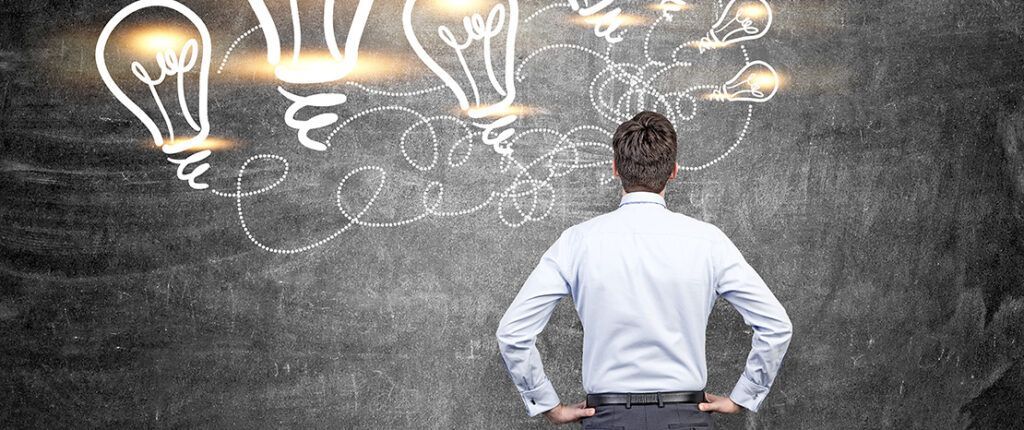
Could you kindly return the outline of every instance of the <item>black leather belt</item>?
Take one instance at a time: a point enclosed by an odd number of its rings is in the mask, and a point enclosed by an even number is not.
[[[625,405],[627,409],[634,405],[658,404],[660,407],[667,403],[699,403],[705,401],[704,391],[685,391],[663,392],[641,393],[606,393],[588,394],[586,400],[587,407],[592,407],[606,405]]]

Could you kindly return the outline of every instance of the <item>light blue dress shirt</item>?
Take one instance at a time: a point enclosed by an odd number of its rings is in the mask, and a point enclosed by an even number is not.
[[[704,390],[707,378],[705,338],[708,317],[718,296],[728,301],[753,330],[752,346],[744,370],[729,397],[743,407],[755,412],[771,388],[791,339],[792,325],[784,308],[731,241],[718,227],[666,209],[664,198],[655,193],[635,192],[624,195],[618,209],[566,229],[541,259],[502,318],[496,335],[506,367],[521,396],[531,417],[557,406],[561,401],[545,373],[535,342],[562,296],[571,295],[584,329],[582,375],[586,393]]]

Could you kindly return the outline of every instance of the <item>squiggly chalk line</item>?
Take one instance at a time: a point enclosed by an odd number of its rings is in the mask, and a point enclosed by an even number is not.
[[[364,165],[350,170],[340,181],[335,192],[335,206],[347,222],[319,240],[295,247],[278,247],[267,244],[252,232],[243,199],[271,190],[285,181],[289,170],[288,160],[276,155],[262,154],[248,158],[238,171],[234,192],[211,191],[217,195],[235,198],[239,221],[248,239],[265,251],[282,254],[294,254],[323,246],[354,226],[377,228],[392,228],[410,224],[432,216],[453,217],[469,215],[495,205],[499,221],[507,226],[514,227],[548,218],[554,206],[554,181],[580,169],[607,168],[610,164],[610,131],[597,125],[581,125],[563,133],[550,128],[531,128],[517,133],[508,140],[509,147],[535,135],[550,135],[558,139],[554,147],[531,160],[519,160],[516,154],[504,155],[498,160],[501,173],[512,172],[511,182],[499,189],[493,190],[483,199],[458,209],[440,210],[445,200],[445,184],[439,181],[428,181],[421,191],[418,214],[395,220],[373,220],[367,217],[379,200],[388,180],[388,170],[376,165]],[[664,21],[660,15],[647,29],[642,38],[644,64],[612,61],[612,43],[607,44],[605,54],[577,44],[559,43],[544,46],[531,52],[523,58],[514,71],[516,82],[527,80],[526,67],[546,53],[558,50],[575,50],[602,60],[605,66],[589,82],[588,95],[592,108],[606,121],[613,123],[626,119],[633,109],[645,105],[649,99],[653,108],[664,112],[675,122],[691,121],[699,115],[701,102],[698,93],[716,90],[718,85],[697,85],[677,91],[659,91],[655,84],[672,69],[692,67],[692,61],[678,60],[678,54],[688,46],[682,45],[672,51],[668,61],[655,61],[649,47],[651,39]],[[413,121],[398,138],[398,149],[406,163],[413,171],[428,172],[438,167],[443,151],[435,126],[448,121],[462,131],[443,155],[447,167],[463,167],[473,155],[473,142],[482,134],[460,118],[450,115],[428,116],[401,104],[389,104],[368,109],[352,114],[330,131],[324,143],[329,148],[347,127],[371,115],[390,113],[408,115]],[[254,191],[243,191],[243,182],[251,163],[259,160],[274,160],[284,166],[283,173],[271,184]],[[346,209],[345,196],[355,175],[376,175],[370,198],[355,210]],[[708,168],[732,154],[748,133],[753,114],[753,105],[748,103],[743,125],[733,141],[721,154],[699,165],[682,166],[683,170],[696,171]],[[443,90],[445,85],[410,91],[388,91],[349,81],[344,83],[375,97],[408,98]],[[427,157],[415,157],[409,153],[408,140],[413,132],[426,130],[428,146],[418,145]],[[587,161],[581,148],[595,148],[609,152],[608,160]],[[557,2],[543,7],[525,18],[525,25],[548,11],[570,6],[565,2]],[[227,65],[229,56],[241,40],[256,30],[259,26],[249,29],[233,42],[224,57],[218,73]],[[595,132],[604,137],[601,142],[573,137],[582,132]],[[611,88],[615,85],[625,85],[627,89],[616,97],[612,97]],[[611,183],[615,179],[606,173],[597,181],[601,184]],[[745,45],[739,45],[745,61],[750,62]],[[625,38],[630,32],[622,28],[617,36]]]

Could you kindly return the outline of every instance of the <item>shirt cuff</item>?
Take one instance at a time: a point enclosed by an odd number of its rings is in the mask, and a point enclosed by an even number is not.
[[[741,375],[737,383],[729,396],[733,402],[753,412],[756,412],[769,391],[769,388],[758,385],[748,379],[745,375]]]
[[[560,404],[560,400],[550,381],[545,380],[545,382],[532,390],[520,393],[528,412],[528,415],[532,417],[552,409]]]

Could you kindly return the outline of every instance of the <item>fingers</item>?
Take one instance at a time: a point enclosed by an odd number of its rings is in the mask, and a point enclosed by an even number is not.
[[[714,395],[706,392],[706,396],[709,401],[707,402],[702,402],[698,404],[698,410],[705,412],[715,412],[727,414],[732,414],[739,413],[742,409],[728,397]]]
[[[705,393],[705,396],[708,401],[706,402],[700,402],[698,405],[698,410],[706,412],[721,412],[723,409],[723,401],[727,398],[709,393]]]
[[[585,402],[581,402],[571,405],[559,405],[544,414],[549,421],[554,424],[562,424],[579,421],[583,418],[593,416],[596,412],[596,408],[587,408]]]
[[[596,412],[595,408],[586,408],[586,401],[580,402],[573,405],[571,411],[573,414],[573,418],[576,419],[587,418],[585,417],[593,416]]]

